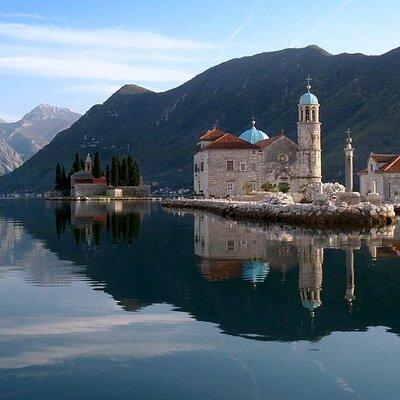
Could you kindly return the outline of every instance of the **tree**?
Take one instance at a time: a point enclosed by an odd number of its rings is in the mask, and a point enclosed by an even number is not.
[[[100,178],[102,175],[102,169],[100,157],[98,151],[96,151],[94,159],[93,168],[93,176],[96,178]]]
[[[133,186],[134,174],[134,166],[133,157],[130,155],[129,154],[127,158],[128,174],[128,184],[129,186]]]
[[[61,190],[68,189],[68,183],[64,166],[62,166],[61,175]]]
[[[57,163],[56,167],[55,178],[55,188],[56,190],[60,190],[61,189],[62,181],[61,182],[62,176],[61,177],[62,172],[62,169],[60,163]]]
[[[139,186],[140,182],[140,171],[137,163],[135,160],[134,164],[133,179],[133,185],[135,186]]]
[[[83,159],[81,159],[80,162],[80,170],[85,170],[85,163]]]
[[[129,184],[129,179],[128,170],[127,161],[124,157],[122,160],[121,170],[120,183],[123,187],[124,186]]]
[[[107,164],[106,169],[106,180],[107,186],[109,186],[111,181],[111,178],[109,166]]]
[[[116,159],[118,175],[117,185],[120,185],[121,184],[120,179],[121,179],[122,171],[121,163],[118,156],[117,155]]]
[[[80,171],[81,169],[81,162],[80,157],[78,152],[76,152],[74,161],[72,167],[74,173]]]
[[[119,182],[119,175],[117,158],[116,157],[112,157],[111,177],[111,182],[113,186],[118,186]]]

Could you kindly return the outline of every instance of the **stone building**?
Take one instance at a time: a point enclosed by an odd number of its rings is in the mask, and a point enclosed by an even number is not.
[[[238,137],[215,128],[202,134],[196,144],[196,150],[194,156],[194,192],[205,197],[221,197],[243,195],[249,187],[254,191],[260,191],[263,184],[269,183],[278,186],[285,185],[293,192],[299,191],[304,184],[321,183],[321,126],[319,118],[319,103],[317,97],[310,92],[311,88],[308,77],[307,92],[300,99],[298,106],[298,116],[297,129],[298,143],[296,144],[282,133],[270,138],[267,134],[256,128],[254,119],[251,128],[244,132]]]
[[[365,195],[371,193],[379,193],[381,200],[390,201],[394,201],[400,199],[400,154],[381,154],[371,153],[368,160],[367,167],[359,172],[358,174],[360,178],[360,194]]]
[[[85,169],[77,172],[71,175],[71,197],[84,197],[100,195],[104,195],[106,192],[106,188],[107,186],[105,177],[95,178],[92,173],[92,161],[88,152],[85,162]]]

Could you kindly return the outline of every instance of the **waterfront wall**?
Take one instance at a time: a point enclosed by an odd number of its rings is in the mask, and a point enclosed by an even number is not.
[[[396,223],[396,217],[393,205],[375,205],[368,203],[363,203],[353,206],[343,206],[304,204],[290,204],[286,205],[274,204],[268,204],[260,202],[236,202],[218,201],[194,199],[175,199],[171,200],[165,200],[162,204],[166,207],[170,207],[196,209],[200,209],[216,213],[217,214],[234,218],[295,225],[300,225],[320,227],[369,227],[390,225]]]

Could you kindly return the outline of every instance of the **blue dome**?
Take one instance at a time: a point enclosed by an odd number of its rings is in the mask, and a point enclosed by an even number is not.
[[[322,302],[317,300],[303,300],[302,303],[304,307],[310,310],[312,310],[318,308],[320,305],[321,307]]]
[[[299,103],[301,105],[317,105],[319,104],[318,99],[315,95],[309,92],[307,92],[301,96]]]
[[[252,128],[242,133],[239,137],[244,140],[253,144],[254,144],[262,140],[268,139],[269,138],[267,134],[262,131],[255,128],[255,123],[253,120],[252,124],[253,124]]]

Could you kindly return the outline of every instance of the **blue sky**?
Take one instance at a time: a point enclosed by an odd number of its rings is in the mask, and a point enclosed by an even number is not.
[[[375,1],[371,0],[233,1],[204,0],[200,1],[106,0],[0,0],[0,118],[9,121],[16,120],[41,102],[70,108],[82,114],[94,104],[103,102],[107,97],[125,83],[134,83],[158,91],[175,87],[211,66],[232,58],[291,47],[303,47],[314,43],[334,54],[345,52],[361,52],[367,54],[381,54],[400,45],[400,2],[395,0]]]

